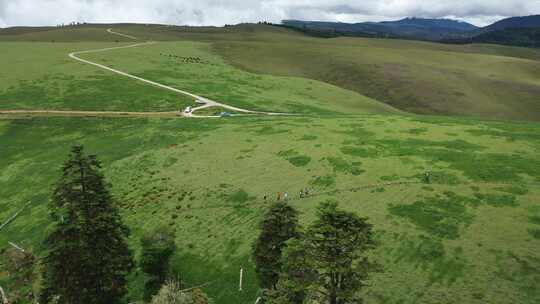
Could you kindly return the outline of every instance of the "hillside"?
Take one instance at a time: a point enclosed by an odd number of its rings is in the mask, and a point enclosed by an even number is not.
[[[464,44],[477,43],[488,43],[528,47],[536,47],[540,42],[534,33],[540,26],[540,15],[531,15],[533,16],[513,17],[503,19],[485,27],[480,28],[468,23],[449,19],[437,19],[407,18],[395,21],[350,23],[286,20],[282,22],[284,26],[296,29],[310,35],[328,37],[351,36],[381,38],[397,38],[419,40],[438,41],[446,43]]]
[[[496,22],[483,28],[482,27],[482,32],[494,31],[499,30],[521,28],[540,28],[540,15],[530,15],[532,16],[513,17],[507,18]]]
[[[219,56],[224,60],[220,65],[232,64],[237,69],[261,75],[308,78],[333,85],[332,90],[344,89],[348,92],[356,92],[358,98],[370,98],[369,104],[375,100],[404,111],[421,114],[454,115],[517,120],[540,120],[540,104],[536,101],[540,93],[539,73],[540,63],[540,52],[526,49],[476,45],[468,46],[456,46],[398,40],[349,38],[323,39],[304,36],[297,32],[273,26],[246,24],[227,28],[172,27],[156,25],[118,25],[115,29],[146,39],[166,41],[180,40],[201,42],[198,52],[205,57]],[[60,36],[65,41],[126,41],[130,39],[109,34],[105,31],[110,25],[88,26],[64,28],[45,31],[27,32],[16,36],[0,35],[0,39],[13,40],[49,41],[54,37],[60,41]],[[339,108],[339,103],[326,97],[309,92],[309,83],[301,84],[302,89],[292,82],[285,82],[285,86],[293,86],[292,91],[274,88],[282,93],[297,91],[294,101],[314,96],[330,106],[316,107],[312,111],[332,111]],[[141,62],[148,56],[158,60],[153,60],[154,64],[146,64],[147,69],[154,70],[170,60],[159,53],[182,55],[183,50],[164,50],[147,48],[121,51],[117,54],[137,53]],[[57,49],[56,60],[66,61],[66,67],[77,64],[70,61],[65,54],[69,52],[69,46],[57,43],[36,45],[36,48]],[[296,111],[297,107],[271,90],[259,90],[256,96],[288,103],[290,110]],[[4,100],[12,100],[11,96],[19,91],[36,92],[41,87],[48,87],[47,81],[35,79],[37,87],[32,90],[12,88],[4,92]],[[240,105],[255,95],[235,93],[220,97]],[[162,71],[152,76],[178,79],[174,70],[182,66],[168,66],[169,72]],[[217,95],[212,86],[193,83],[187,85],[197,90],[200,86],[212,96]],[[337,111],[343,113],[355,108],[353,99],[343,97],[341,102],[350,104]],[[249,80],[239,91],[249,92],[258,87],[264,87]],[[32,49],[22,48],[21,56],[32,57]],[[129,56],[114,56],[104,60],[120,60],[129,61]],[[8,44],[1,44],[5,51],[19,52]],[[121,66],[129,70],[137,66],[136,61]],[[28,64],[47,65],[46,61],[34,62],[30,60]],[[29,76],[26,72],[19,81],[26,86],[30,83],[20,81]],[[189,69],[195,78],[200,69]],[[18,82],[4,82],[4,89]],[[253,80],[262,76],[243,74]],[[361,100],[358,110],[367,109]],[[8,56],[4,56],[6,66],[11,63]],[[61,86],[63,81],[49,79]],[[35,99],[30,94],[23,99]],[[87,108],[92,103],[84,103]],[[73,49],[85,49],[78,46]]]
[[[20,27],[0,29],[0,41],[43,42],[130,42],[131,40],[125,37],[110,34],[105,31],[109,28],[113,28],[118,29],[125,33],[136,35],[139,40],[173,41],[184,40],[191,40],[211,42],[226,40],[240,40],[244,39],[255,40],[266,40],[293,39],[302,37],[302,35],[289,30],[276,27],[263,26],[254,24],[240,24],[235,26],[219,27],[213,27],[209,26],[203,27],[180,26],[153,24],[83,24],[83,25],[59,27]]]
[[[450,45],[404,40],[350,38],[320,39],[281,27],[249,24],[220,28],[130,24],[60,27],[0,29],[0,110],[61,110],[65,112],[0,113],[0,225],[27,204],[17,218],[0,231],[0,256],[11,241],[41,257],[46,249],[43,240],[52,227],[48,202],[71,147],[80,143],[103,163],[102,170],[124,222],[130,230],[129,243],[137,262],[141,257],[140,236],[163,224],[175,230],[177,250],[172,258],[171,273],[188,287],[201,286],[216,304],[252,304],[260,294],[250,250],[263,215],[279,194],[287,191],[290,205],[300,211],[300,223],[304,228],[314,221],[318,203],[337,201],[342,209],[370,219],[378,245],[369,257],[381,266],[360,294],[366,303],[531,304],[540,303],[540,105],[540,54],[539,50],[482,44]],[[262,112],[220,118],[180,116],[180,110],[195,103],[196,96],[185,96],[166,88],[184,90],[228,105]],[[139,267],[128,276],[129,290],[125,303],[140,302],[148,277]],[[0,257],[0,286],[10,295],[17,287]],[[223,111],[222,106],[200,110],[205,115]],[[72,51],[95,51],[77,54],[83,62],[68,56]],[[111,111],[133,111],[140,116],[115,114]],[[238,290],[240,268],[243,272],[243,291]],[[310,196],[300,197],[300,189],[310,188]],[[68,110],[93,111],[74,114]],[[123,36],[106,31],[110,28]]]
[[[0,247],[11,241],[40,253],[42,240],[49,224],[46,205],[54,182],[60,174],[60,167],[74,141],[82,144],[104,162],[104,172],[121,207],[124,220],[132,230],[130,245],[138,252],[138,239],[144,231],[163,223],[176,228],[179,252],[173,259],[174,267],[189,286],[212,281],[205,289],[219,304],[254,303],[257,293],[252,262],[249,258],[250,245],[257,233],[258,223],[268,203],[261,198],[266,194],[273,198],[278,191],[289,191],[292,206],[301,210],[301,223],[306,226],[313,218],[316,204],[330,199],[339,201],[343,208],[371,218],[380,244],[373,256],[384,266],[384,272],[375,274],[364,295],[369,303],[383,304],[400,301],[406,293],[411,303],[440,303],[441,294],[452,303],[537,303],[540,298],[538,283],[540,242],[537,237],[539,210],[536,203],[540,197],[539,124],[503,123],[442,118],[414,118],[368,115],[347,117],[236,118],[219,120],[181,119],[43,118],[4,117],[0,121],[0,182],[0,218],[5,219],[29,200],[33,204],[14,222],[0,233]],[[131,300],[140,299],[144,275],[137,271],[130,279]],[[306,185],[313,189],[313,197],[299,199],[297,192]],[[241,265],[245,271],[244,292],[238,292],[238,272]],[[434,184],[423,184],[420,177],[427,171],[433,172]],[[297,163],[294,158],[300,156],[310,161]],[[0,285],[7,285],[0,271]]]
[[[515,17],[507,18],[485,27],[469,33],[468,37],[460,38],[443,39],[444,42],[455,43],[488,43],[514,46],[540,48],[540,37],[538,34],[540,30],[540,15],[531,15],[533,16]]]
[[[464,32],[474,30],[479,28],[467,22],[448,19],[436,19],[416,18],[412,18],[405,18],[401,20],[393,21],[384,21],[379,24],[396,27],[406,27],[429,28],[435,30],[447,31],[460,32]]]
[[[371,113],[396,113],[400,111],[355,92],[317,81],[295,77],[280,77],[268,75],[259,75],[243,71],[228,64],[220,57],[210,52],[210,44],[202,42],[166,42],[139,48],[121,49],[103,53],[85,54],[83,58],[110,65],[123,71],[179,88],[188,90],[209,98],[222,101],[230,105],[265,111],[300,113],[331,113],[348,114]],[[156,90],[150,86],[126,78],[108,74],[88,65],[84,65],[67,57],[68,53],[75,50],[95,49],[115,46],[116,43],[91,42],[71,44],[66,43],[11,42],[0,44],[0,50],[4,55],[0,60],[1,66],[10,67],[13,73],[0,75],[3,80],[0,84],[0,109],[96,110],[125,111],[172,111],[182,109],[194,102],[191,98],[161,90]],[[200,62],[189,62],[182,58],[199,57]]]
[[[467,32],[478,29],[477,27],[469,23],[446,19],[405,18],[405,19],[395,21],[375,22],[354,23],[354,24],[334,22],[301,21],[297,20],[284,20],[282,23],[286,26],[294,27],[303,31],[315,31],[337,35],[348,35],[370,37],[370,36],[379,37],[392,37],[407,38],[425,40],[439,40],[447,38],[460,36]]]
[[[537,100],[540,95],[540,72],[539,51],[512,48],[472,46],[455,46],[398,40],[351,38],[332,39],[307,38],[282,41],[222,41],[214,44],[216,51],[238,67],[254,72],[303,77],[323,81],[357,92],[405,111],[419,114],[460,115],[486,118],[540,120],[540,105]],[[523,60],[523,52],[533,55]]]
[[[540,27],[534,28],[527,28],[524,27],[520,28],[508,28],[484,32],[469,38],[455,39],[449,39],[442,42],[449,43],[465,44],[476,43],[484,43],[523,47],[540,48]]]

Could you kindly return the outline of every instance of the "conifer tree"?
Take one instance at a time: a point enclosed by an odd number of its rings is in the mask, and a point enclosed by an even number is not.
[[[303,236],[298,236],[300,237],[292,239],[287,242],[287,246],[284,250],[282,256],[282,272],[278,284],[278,288],[284,296],[288,303],[293,304],[302,304],[308,295],[311,284],[316,281],[316,272],[312,267],[312,259],[306,247]]]
[[[299,304],[308,303],[307,298],[309,294],[309,289],[316,280],[316,273],[312,268],[312,260],[308,253],[302,235],[288,241],[282,253],[282,269],[276,289],[270,289],[264,290],[261,299],[263,304]]]
[[[270,208],[264,216],[261,226],[261,232],[258,238],[254,243],[252,253],[260,286],[266,289],[275,289],[278,281],[281,270],[281,259],[282,251],[287,241],[297,235],[298,217],[298,212],[285,202],[276,202]]]
[[[55,297],[60,304],[76,303],[99,304],[118,303],[126,293],[126,278],[133,266],[133,258],[126,241],[129,231],[123,224],[103,176],[100,172],[101,164],[94,155],[84,155],[82,146],[72,147],[71,155],[62,168],[62,175],[55,187],[50,205],[53,226],[45,241],[46,254],[43,260],[43,285],[40,303],[47,303]]]
[[[372,230],[372,225],[368,223],[366,218],[360,218],[355,214],[337,209],[337,203],[327,202],[320,205],[318,209],[318,218],[309,228],[305,237],[305,243],[309,268],[315,271],[315,278],[310,289],[318,295],[320,303],[339,304],[362,303],[362,299],[358,297],[358,293],[364,285],[370,271],[374,270],[375,264],[369,262],[365,253],[375,247]]]
[[[307,232],[288,242],[283,254],[282,270],[276,290],[268,290],[263,297],[264,303],[271,304],[297,304],[310,303],[333,304],[344,304],[363,303],[358,293],[366,283],[370,272],[377,270],[378,266],[367,259],[366,252],[372,249],[375,245],[373,238],[372,227],[365,218],[360,218],[355,214],[337,209],[337,203],[331,202],[324,202],[318,208],[318,217],[308,229]]]

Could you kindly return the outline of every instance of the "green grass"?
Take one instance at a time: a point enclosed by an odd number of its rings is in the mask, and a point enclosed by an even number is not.
[[[250,249],[265,210],[278,192],[288,192],[290,203],[300,211],[300,222],[305,228],[315,217],[316,204],[329,199],[338,200],[342,208],[370,218],[379,244],[372,258],[383,266],[362,293],[368,303],[539,303],[540,239],[540,127],[539,123],[486,121],[469,118],[407,115],[369,97],[377,96],[383,101],[414,112],[479,116],[510,119],[537,119],[538,51],[481,45],[453,46],[394,40],[348,39],[314,39],[274,27],[246,25],[222,29],[132,25],[114,25],[116,31],[161,42],[151,46],[84,55],[88,59],[226,103],[251,109],[302,113],[291,117],[238,116],[225,119],[36,118],[0,116],[0,222],[7,218],[28,201],[33,203],[11,224],[0,232],[0,251],[11,241],[43,254],[42,242],[50,225],[47,203],[71,145],[81,143],[103,161],[103,170],[127,225],[131,228],[130,245],[138,257],[140,235],[158,225],[168,225],[176,229],[178,250],[173,259],[173,269],[190,286],[211,282],[204,290],[219,304],[254,303],[258,290]],[[106,25],[50,29],[22,28],[0,30],[0,66],[8,68],[0,70],[0,109],[50,109],[154,111],[175,110],[194,103],[190,99],[85,65],[67,58],[70,51],[120,45],[128,40],[105,33]],[[137,270],[129,278],[129,301],[141,299],[145,276]],[[0,285],[9,292],[12,287],[0,263]],[[239,268],[244,268],[244,291],[238,292]],[[310,188],[310,197],[299,199],[300,189]],[[197,114],[211,114],[220,109],[208,109]],[[200,57],[185,62],[181,57]],[[423,182],[428,171],[431,183]]]
[[[361,162],[353,162],[351,163],[344,159],[339,157],[328,157],[324,159],[326,159],[335,172],[338,172],[349,173],[353,175],[359,175],[366,171],[359,168],[361,164]]]
[[[297,151],[291,150],[288,150],[284,151],[280,151],[277,155],[287,160],[294,166],[299,167],[303,167],[307,165],[311,162],[311,157],[304,155],[300,155]]]
[[[417,201],[410,205],[390,205],[389,212],[393,215],[400,217],[406,218],[412,223],[429,234],[435,237],[450,239],[455,239],[459,238],[459,231],[461,227],[469,224],[472,220],[472,215],[467,211],[466,204],[469,202],[467,198],[457,196],[453,193],[444,193],[444,198],[436,197],[428,197],[423,201]]]
[[[228,104],[255,110],[296,113],[326,114],[339,113],[345,114],[354,113],[398,113],[394,109],[357,93],[317,81],[294,77],[279,77],[249,73],[233,67],[213,52],[209,43],[197,42],[161,42],[154,45],[99,53],[85,54],[84,58],[104,63],[145,78],[176,87]],[[182,57],[195,57],[201,60],[196,62],[185,62]]]
[[[244,24],[232,27],[221,28],[215,27],[199,27],[155,25],[128,24],[89,24],[81,26],[57,28],[49,27],[20,27],[0,29],[0,41],[65,42],[83,42],[87,41],[108,42],[131,42],[131,39],[116,35],[112,35],[106,32],[106,29],[110,28],[118,32],[135,36],[138,40],[173,41],[183,40],[213,42],[217,41],[258,40],[271,40],[287,38],[294,38],[303,37],[299,34],[285,29],[249,24]]]
[[[326,39],[307,37],[285,29],[267,26],[246,25],[224,28],[204,28],[131,25],[89,25],[75,28],[12,30],[0,35],[0,40],[13,41],[71,41],[128,42],[124,38],[106,33],[108,27],[138,37],[142,40],[175,41],[157,44],[154,48],[134,49],[117,51],[127,55],[121,58],[96,55],[122,65],[137,62],[135,70],[140,73],[183,86],[215,98],[240,105],[268,106],[269,100],[283,104],[277,108],[311,113],[355,111],[391,111],[375,101],[382,102],[405,111],[423,114],[452,115],[518,120],[539,120],[540,107],[536,101],[540,94],[539,69],[540,54],[539,50],[489,45],[442,45],[433,43],[385,39],[342,38]],[[166,63],[153,51],[162,52],[163,45],[168,45],[167,54],[180,54],[193,53],[192,47],[185,48],[194,41],[204,46],[202,51],[221,56],[228,68],[202,69],[202,73],[219,74],[208,79],[210,84],[189,84],[179,77],[201,77],[190,69],[175,70],[173,61]],[[256,74],[243,74],[231,73],[229,64]],[[225,80],[229,76],[242,79],[233,88],[225,87],[233,80]],[[269,80],[269,74],[284,77],[285,83]],[[276,87],[291,86],[284,95]],[[340,94],[328,83],[344,89]],[[294,77],[313,79],[309,83]],[[248,75],[261,77],[254,80]],[[319,99],[312,104],[309,99]]]
[[[110,72],[105,72],[95,67],[75,61],[67,56],[71,51],[101,48],[117,45],[109,43],[52,43],[4,42],[0,45],[0,64],[3,68],[0,72],[0,109],[44,109],[67,110],[98,110],[121,111],[167,111],[178,110],[192,103],[192,98],[164,90],[159,89]]]
[[[250,246],[257,233],[258,223],[268,204],[262,198],[265,194],[273,198],[277,192],[289,192],[291,204],[301,211],[301,223],[306,226],[314,217],[315,205],[329,198],[338,200],[345,209],[369,217],[375,228],[379,245],[373,257],[383,265],[384,272],[375,275],[364,295],[370,303],[393,303],[408,295],[407,303],[439,303],[442,291],[452,303],[508,303],[508,297],[520,303],[536,303],[540,294],[527,288],[535,277],[539,249],[536,202],[540,197],[537,181],[540,171],[536,166],[523,167],[520,158],[538,162],[537,138],[519,139],[509,142],[503,137],[476,135],[466,130],[531,130],[536,124],[508,124],[451,120],[446,123],[419,121],[404,116],[367,116],[312,118],[296,117],[280,118],[242,117],[231,119],[134,119],[62,118],[0,119],[0,183],[0,218],[5,219],[27,201],[34,203],[0,234],[0,247],[5,247],[8,241],[14,241],[39,253],[43,250],[41,243],[49,225],[47,206],[53,184],[60,174],[60,167],[73,143],[83,143],[89,153],[97,153],[104,164],[104,172],[120,205],[124,219],[132,231],[130,245],[138,252],[138,237],[146,230],[157,225],[166,224],[176,228],[179,251],[174,258],[174,267],[190,285],[216,280],[204,289],[219,303],[247,303],[255,300],[257,292],[253,263],[249,258]],[[473,167],[481,171],[488,165],[516,173],[517,179],[477,179],[470,167],[461,165],[462,159],[447,154],[465,155],[474,154],[477,160]],[[363,142],[378,152],[367,156],[349,155],[342,152],[343,142]],[[130,280],[130,299],[140,298],[144,274],[134,273]],[[388,180],[406,180],[420,183],[358,189],[359,186],[382,184]],[[245,291],[237,292],[239,267],[245,268]],[[425,171],[432,171],[435,181],[428,185],[420,182]],[[297,193],[305,187],[313,188],[311,197],[299,200]],[[498,159],[519,153],[520,157],[501,166]],[[512,279],[500,277],[498,265],[505,265]],[[422,128],[427,132],[404,135],[399,130]],[[307,134],[316,134],[317,138],[295,141]],[[459,132],[460,141],[445,133]],[[482,287],[496,281],[497,289]],[[0,278],[2,286],[9,286],[5,278]],[[353,168],[364,170],[361,174],[354,174]],[[312,159],[306,165],[304,156]]]
[[[129,42],[133,40],[117,35],[113,35],[106,32],[107,26],[81,26],[77,27],[66,27],[60,28],[50,27],[46,28],[32,27],[25,27],[11,28],[0,30],[0,41],[20,41],[43,42],[49,42],[53,43],[58,42],[85,42],[90,41],[113,42]]]
[[[249,71],[286,76],[296,76],[319,80],[352,90],[405,111],[423,114],[451,115],[520,120],[540,120],[540,106],[537,101],[540,94],[540,51],[480,45],[464,46],[441,45],[430,43],[398,40],[347,38],[324,39],[316,38],[283,38],[279,40],[260,40],[218,41],[214,43],[214,48],[231,63]]]
[[[281,112],[329,114],[334,113],[398,113],[395,109],[354,92],[316,81],[292,77],[279,77],[253,74],[236,69],[211,52],[209,43],[195,42],[162,42],[158,44],[83,55],[84,58],[99,62],[105,65],[225,103],[249,109]],[[5,109],[29,109],[33,108],[75,110],[129,110],[151,111],[178,110],[192,103],[189,97],[158,88],[75,61],[66,56],[70,51],[103,48],[116,44],[107,43],[45,43],[9,42],[1,44],[0,49],[3,53],[0,63],[8,68],[0,72],[0,95],[1,107]],[[169,55],[201,58],[201,62],[187,62]]]

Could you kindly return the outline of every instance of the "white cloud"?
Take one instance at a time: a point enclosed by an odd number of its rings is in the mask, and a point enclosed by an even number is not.
[[[73,21],[100,22],[127,22],[202,25],[218,25],[260,21],[264,20],[278,22],[283,19],[321,20],[349,22],[392,20],[408,16],[425,17],[451,17],[483,25],[506,16],[527,15],[540,13],[540,0],[365,0],[361,1],[353,0],[194,0],[190,1],[182,0],[0,0],[0,26],[29,25],[51,25]]]

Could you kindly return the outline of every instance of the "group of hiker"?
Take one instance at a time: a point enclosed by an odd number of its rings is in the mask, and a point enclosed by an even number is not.
[[[306,187],[301,189],[299,193],[299,197],[300,199],[308,197],[312,192],[313,190]],[[277,192],[276,202],[277,201],[287,201],[289,200],[289,196],[288,192]],[[422,178],[422,181],[427,184],[431,184],[432,182],[432,173],[428,171],[429,172],[425,172]],[[264,202],[267,202],[269,198],[267,194],[263,195]]]
[[[288,192],[277,192],[276,201],[287,201],[289,200],[289,196]],[[312,190],[306,187],[300,190],[299,198],[301,199],[309,196],[312,192]],[[267,202],[269,198],[267,194],[266,193],[263,197],[264,201]]]

